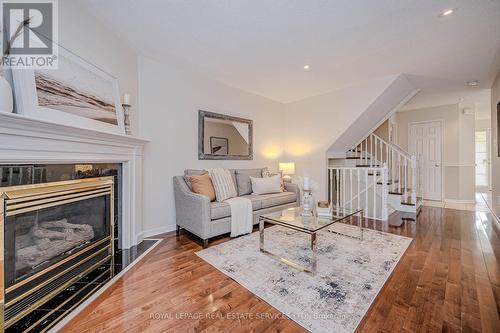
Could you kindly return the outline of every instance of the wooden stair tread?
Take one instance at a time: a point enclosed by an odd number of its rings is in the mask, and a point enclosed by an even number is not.
[[[404,193],[401,192],[389,191],[389,194],[397,195],[401,195]]]

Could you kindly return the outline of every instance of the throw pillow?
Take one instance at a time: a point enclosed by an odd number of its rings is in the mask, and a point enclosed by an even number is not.
[[[235,170],[238,195],[240,196],[250,194],[252,193],[252,186],[250,176],[257,178],[262,178],[262,169],[237,169]]]
[[[217,201],[221,202],[230,198],[237,196],[236,188],[231,174],[229,170],[219,168],[217,169],[210,169],[209,172],[215,191]]]
[[[207,172],[206,170],[192,169],[186,169],[184,172],[184,179],[186,182],[186,183],[190,190],[192,190],[192,186],[191,182],[187,179],[188,176],[201,175],[206,172]]]
[[[274,172],[270,172],[268,168],[266,166],[263,170],[262,168],[262,177],[265,178],[266,178],[278,175],[280,176],[281,184],[281,192],[285,192],[285,188],[283,178],[282,171]]]
[[[253,194],[260,195],[258,194],[278,193],[282,192],[281,190],[281,186],[280,175],[264,178],[258,178],[250,177],[252,185]]]
[[[192,192],[199,194],[204,195],[210,198],[210,201],[215,201],[216,197],[215,191],[210,177],[208,173],[209,172],[205,172],[201,175],[191,176],[186,176],[187,180],[191,183],[192,187]]]

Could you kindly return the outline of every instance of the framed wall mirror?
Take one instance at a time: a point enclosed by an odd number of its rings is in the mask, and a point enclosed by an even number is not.
[[[248,119],[241,118],[222,114],[199,110],[198,135],[198,156],[199,160],[253,160],[253,121]]]

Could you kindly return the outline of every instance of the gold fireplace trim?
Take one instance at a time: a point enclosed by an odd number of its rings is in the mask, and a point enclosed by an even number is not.
[[[57,294],[65,289],[82,277],[98,267],[113,257],[109,255],[95,264],[90,267],[86,270],[80,274],[74,277],[57,288],[49,294],[31,305],[31,306],[24,311],[18,314],[9,320],[5,322],[5,328],[9,327],[20,319],[24,317],[26,313],[33,311],[36,308],[52,298],[54,294]]]
[[[87,190],[93,188],[111,186],[113,185],[113,177],[99,177],[95,178],[91,178],[56,182],[37,184],[24,185],[0,188],[1,193],[11,200],[31,200],[33,197],[41,195],[48,196],[51,194],[56,195],[70,191]]]
[[[59,261],[53,265],[42,270],[6,289],[6,293],[10,292],[32,281],[40,276],[57,267],[71,260],[84,253],[89,251],[103,243],[108,242],[111,238],[109,236],[93,244],[74,254]],[[42,287],[68,272],[76,266],[74,265],[64,270],[47,280],[42,283],[31,289],[26,293],[21,296],[26,296],[36,291]],[[20,300],[16,298],[16,299],[6,303],[6,307]],[[80,262],[78,264],[84,263],[93,257],[92,256],[84,259]],[[105,246],[103,249],[99,250],[99,252],[106,248]],[[93,254],[97,254],[97,252]]]
[[[105,192],[109,193],[110,192],[109,188],[103,188],[96,190],[86,190],[84,191],[81,190],[75,193],[68,194],[48,197],[43,197],[39,199],[32,199],[29,201],[9,200],[7,211],[7,216],[15,214],[11,213],[11,212],[21,208],[25,208],[33,206],[40,205],[48,203],[59,202],[62,200],[69,199],[81,196],[83,192],[87,195],[94,194],[105,193]]]
[[[113,177],[101,177],[57,182],[16,186],[0,188],[0,333],[31,311],[31,307],[18,314],[7,322],[5,320],[5,294],[29,282],[52,269],[101,244],[108,241],[109,245],[98,251],[99,254],[105,249],[109,249],[111,255],[114,250],[113,241],[114,219],[114,184]],[[57,263],[10,287],[6,291],[5,286],[4,266],[5,262],[4,242],[5,232],[4,225],[6,217],[45,208],[88,199],[106,195],[110,195],[110,230],[111,235],[77,252]],[[83,276],[80,274],[56,289],[37,302],[49,300],[65,287],[76,281],[75,278]],[[7,305],[13,304],[12,300]],[[43,286],[37,286],[37,290]],[[90,268],[98,267],[94,265]]]

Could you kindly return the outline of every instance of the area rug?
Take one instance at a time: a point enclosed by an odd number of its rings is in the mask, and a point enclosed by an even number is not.
[[[411,238],[365,229],[363,241],[324,231],[320,231],[317,236],[318,256],[316,275],[299,271],[259,251],[259,233],[255,232],[209,248],[196,253],[200,257],[293,320],[311,332],[353,332],[363,317],[411,242]],[[278,226],[265,228],[265,249],[306,266],[310,265],[311,255],[309,235]],[[349,225],[339,223],[329,228],[339,232],[355,235],[359,233],[359,229]]]

